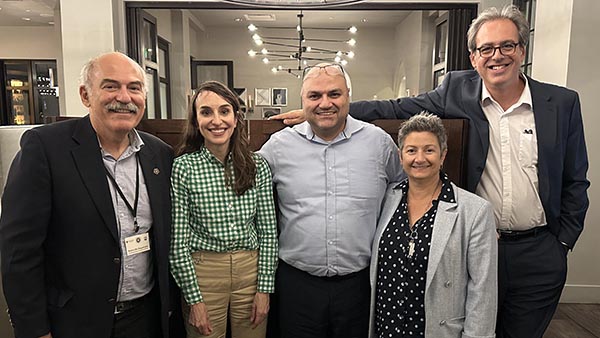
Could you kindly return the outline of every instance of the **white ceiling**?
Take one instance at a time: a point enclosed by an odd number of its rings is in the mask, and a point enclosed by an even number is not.
[[[303,10],[303,27],[349,27],[353,25],[359,28],[364,27],[395,27],[412,11],[397,11],[391,10],[381,11],[359,11],[355,10],[351,11],[329,10]],[[301,11],[297,10],[193,10],[192,12],[197,19],[203,24],[207,26],[222,27],[233,27],[246,26],[252,23],[258,26],[295,26],[298,21],[297,14]],[[244,14],[262,14],[274,16],[275,21],[263,21],[247,20]]]
[[[54,13],[55,9],[58,5],[58,0],[0,0],[0,26],[48,26],[54,24]]]
[[[354,25],[359,27],[394,27],[411,12],[407,11],[364,11],[316,10],[304,10],[303,26],[308,27],[348,27]],[[193,14],[206,26],[233,27],[246,26],[250,23],[263,26],[269,26],[296,25],[298,21],[297,16],[300,10],[258,10],[254,9],[242,10],[217,10],[205,9],[203,10],[192,10]],[[58,0],[0,0],[0,26],[46,26],[54,24],[55,9],[59,6]],[[267,22],[261,21],[247,20],[244,14],[272,14],[276,20]]]

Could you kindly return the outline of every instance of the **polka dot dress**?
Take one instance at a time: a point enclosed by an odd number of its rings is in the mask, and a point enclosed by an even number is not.
[[[424,300],[427,266],[433,226],[439,200],[454,203],[454,194],[447,175],[441,172],[442,189],[438,199],[433,201],[432,206],[415,224],[416,234],[414,253],[409,258],[409,248],[410,232],[407,201],[408,180],[402,181],[396,189],[402,189],[403,197],[395,213],[381,237],[378,254],[378,271],[376,287],[375,322],[376,337],[387,338],[425,337],[425,317]]]

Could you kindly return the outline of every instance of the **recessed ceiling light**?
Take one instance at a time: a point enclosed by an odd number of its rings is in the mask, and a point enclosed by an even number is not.
[[[27,17],[23,17],[22,20],[26,21],[30,21],[31,19]]]
[[[55,16],[53,14],[41,13],[40,16],[43,17],[51,17]]]
[[[49,23],[48,21],[48,24],[53,25],[56,23],[54,21],[50,21]]]
[[[233,21],[237,22],[241,22],[243,20],[241,18],[237,17],[233,19],[235,20]]]
[[[360,20],[362,21],[361,22],[365,23],[368,22],[368,19],[364,18]]]
[[[32,10],[29,9],[25,10],[27,13],[32,12],[30,11]]]

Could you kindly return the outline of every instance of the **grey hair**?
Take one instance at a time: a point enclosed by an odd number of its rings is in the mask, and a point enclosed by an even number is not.
[[[529,24],[526,18],[518,8],[514,5],[507,5],[500,11],[495,7],[488,8],[481,12],[472,22],[467,33],[467,42],[469,51],[472,53],[476,50],[476,38],[477,34],[483,25],[484,24],[490,21],[507,19],[513,22],[517,28],[519,37],[519,42],[522,46],[526,46],[529,41]]]
[[[345,81],[346,86],[348,90],[348,94],[351,102],[352,94],[352,86],[350,77],[347,71],[342,65],[338,64],[339,67],[343,70],[343,74]],[[316,69],[319,71],[319,68],[312,68],[314,69],[310,70],[308,74],[306,74],[302,80],[301,93],[300,91],[301,96],[302,96],[304,88],[304,83],[311,73],[313,71]],[[324,62],[326,63],[320,63],[314,66],[315,67],[330,65],[332,63],[328,63]]]
[[[442,154],[447,148],[447,136],[446,131],[441,119],[437,116],[424,111],[414,116],[402,124],[398,134],[398,145],[400,150],[402,150],[406,137],[413,132],[429,132],[433,134],[437,137]]]
[[[81,70],[79,80],[80,85],[85,87],[87,92],[91,92],[92,84],[92,76],[96,69],[98,63],[101,58],[107,55],[112,54],[118,54],[128,59],[136,70],[140,76],[143,82],[144,93],[148,94],[147,93],[148,87],[144,69],[134,60],[125,54],[121,52],[108,52],[99,55],[88,60],[84,65]]]

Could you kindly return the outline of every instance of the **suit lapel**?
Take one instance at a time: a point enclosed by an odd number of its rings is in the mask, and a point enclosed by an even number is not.
[[[426,291],[428,290],[446,247],[448,240],[453,229],[457,218],[456,203],[449,203],[440,201],[434,223],[427,269]],[[455,197],[456,195],[456,189],[455,191]]]
[[[88,115],[80,120],[75,128],[72,138],[79,145],[71,151],[76,167],[89,194],[104,222],[114,239],[118,242],[119,238],[112,199],[108,185],[107,179],[103,168],[104,164],[102,160],[100,149],[96,134],[92,128]]]
[[[536,129],[538,153],[538,171],[540,195],[542,200],[543,205],[549,205],[548,199],[549,193],[549,179],[550,175],[548,171],[549,165],[548,161],[552,159],[552,149],[556,144],[556,138],[559,134],[558,127],[558,112],[557,107],[553,104],[550,96],[544,92],[542,84],[528,77],[528,81],[531,93],[534,117]]]
[[[166,168],[161,168],[156,161],[156,154],[146,140],[144,140],[144,145],[139,152],[139,158],[142,171],[147,189],[153,221],[152,230],[154,238],[169,238],[163,233],[164,229],[162,223],[164,203],[163,202],[163,197],[161,193],[161,177],[166,174]],[[158,240],[153,243],[157,245]],[[145,137],[140,134],[142,139]]]
[[[468,142],[468,173],[481,173],[484,169],[478,170],[477,166],[485,166],[489,144],[489,125],[481,107],[481,103],[482,81],[478,74],[476,74],[467,80],[462,90],[462,95],[465,111],[471,120],[470,128],[474,128],[476,130],[470,130],[469,133],[470,140]],[[479,175],[469,175],[467,178],[467,189],[474,192],[481,176]]]

